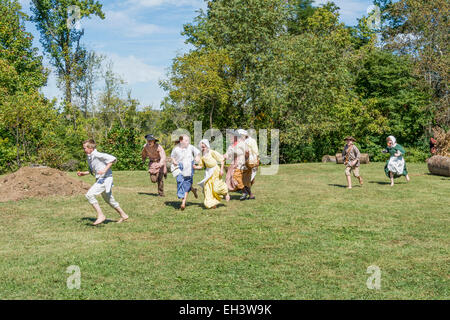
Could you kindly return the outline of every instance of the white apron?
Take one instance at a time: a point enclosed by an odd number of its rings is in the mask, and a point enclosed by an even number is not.
[[[404,170],[405,162],[404,158],[402,156],[398,157],[393,156],[389,159],[388,166],[388,170],[393,173],[398,175],[402,175]]]

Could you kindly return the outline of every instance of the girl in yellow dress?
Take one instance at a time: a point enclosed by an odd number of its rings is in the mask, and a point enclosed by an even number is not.
[[[204,196],[205,196],[204,204],[206,208],[215,208],[222,198],[225,197],[228,202],[230,199],[226,183],[220,178],[223,176],[225,160],[221,154],[215,151],[210,149],[210,145],[207,139],[200,140],[199,146],[202,152],[202,155],[198,166],[194,165],[194,169],[199,170],[205,168],[205,178],[198,184],[203,187]],[[219,169],[219,162],[221,166]]]

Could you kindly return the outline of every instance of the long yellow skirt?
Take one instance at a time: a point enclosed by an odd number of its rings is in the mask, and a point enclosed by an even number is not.
[[[221,170],[217,167],[212,176],[205,182],[203,190],[205,198],[204,203],[205,207],[209,209],[218,204],[219,204],[221,199],[228,193],[228,189],[226,183],[222,180],[221,180],[219,175]]]

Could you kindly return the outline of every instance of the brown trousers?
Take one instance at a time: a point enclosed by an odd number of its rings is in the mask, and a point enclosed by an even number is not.
[[[235,169],[233,173],[233,179],[237,182],[236,189],[241,190],[245,188],[243,187],[251,187],[251,175],[252,169],[248,169],[244,170]]]
[[[164,172],[165,171],[161,170],[156,174],[150,174],[150,178],[152,183],[157,183],[158,185],[158,194],[160,195],[164,195]]]

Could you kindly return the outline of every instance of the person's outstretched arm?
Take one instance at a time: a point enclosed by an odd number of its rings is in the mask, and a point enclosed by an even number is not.
[[[160,160],[159,164],[161,168],[162,167],[165,165],[166,161],[166,155],[163,148],[160,146],[159,145],[158,149],[160,156]]]
[[[144,147],[141,153],[142,161],[143,162],[145,163],[145,161],[148,156],[146,151],[145,146]]]

